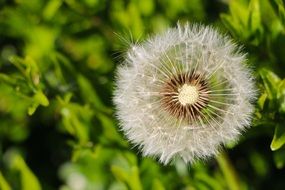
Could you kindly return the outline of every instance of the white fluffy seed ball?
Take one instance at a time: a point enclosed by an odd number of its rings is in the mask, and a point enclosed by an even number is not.
[[[117,110],[116,114],[120,122],[120,127],[130,141],[139,147],[145,156],[159,157],[160,162],[166,164],[175,158],[180,157],[187,163],[191,163],[197,159],[201,159],[215,155],[223,144],[236,140],[242,131],[249,126],[253,109],[251,102],[255,97],[255,89],[250,71],[244,64],[246,60],[245,55],[239,51],[239,47],[232,42],[228,37],[220,34],[211,27],[193,24],[179,25],[175,28],[172,28],[139,44],[132,45],[127,54],[124,64],[118,67],[114,100]]]

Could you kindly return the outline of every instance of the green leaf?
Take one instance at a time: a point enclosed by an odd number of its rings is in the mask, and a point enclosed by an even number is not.
[[[89,80],[82,75],[78,75],[77,79],[80,90],[81,96],[85,101],[85,102],[90,103],[96,108],[99,110],[102,110],[102,108],[106,108],[105,107],[96,91],[93,87]]]
[[[248,28],[250,32],[250,36],[251,36],[254,38],[252,42],[254,45],[258,45],[258,44],[261,39],[261,38],[263,31],[261,16],[260,5],[259,0],[251,0],[249,4],[249,8],[248,13],[249,11],[248,24]]]
[[[241,189],[241,184],[237,174],[232,164],[231,163],[229,158],[225,152],[221,152],[217,157],[217,161],[224,176],[226,181],[229,188],[229,189],[233,190],[237,190]],[[218,183],[217,185],[219,185]]]
[[[227,29],[231,32],[234,37],[238,37],[239,35],[238,31],[240,30],[236,29],[236,25],[234,25],[234,21],[233,21],[231,16],[226,14],[221,14],[221,16],[220,16],[223,23]]]
[[[259,108],[262,109],[263,109],[265,102],[267,98],[267,93],[263,93],[259,98],[257,103],[258,103]]]
[[[39,84],[40,80],[40,72],[37,64],[34,59],[28,56],[27,55],[23,61],[23,65],[24,63],[26,67],[26,75],[30,80],[33,84],[33,85],[37,86]]]
[[[278,169],[280,169],[284,168],[285,164],[285,158],[284,160],[285,156],[285,148],[282,148],[274,152],[273,156],[275,164]]]
[[[146,0],[142,1],[138,1],[137,4],[141,14],[145,16],[151,15],[153,12],[155,8],[154,1],[152,0]]]
[[[34,96],[34,100],[39,103],[39,104],[43,106],[47,106],[49,105],[49,101],[47,97],[46,97],[42,91],[37,91],[35,95]]]
[[[49,104],[49,101],[45,95],[44,95],[42,91],[37,91],[34,96],[33,99],[33,103],[28,109],[28,113],[29,115],[33,115],[36,110],[37,109],[39,105],[46,106],[50,105]]]
[[[33,58],[29,56],[26,56],[24,59],[16,56],[12,56],[10,59],[10,62],[21,72],[23,76],[25,76],[27,80],[26,81],[30,86],[32,88],[38,86],[38,85],[40,82],[40,72],[37,64]]]
[[[273,139],[270,146],[271,150],[274,151],[280,149],[285,143],[285,128],[283,124],[277,124],[275,128],[275,130],[274,134]]]
[[[6,180],[2,174],[0,170],[0,189],[3,190],[11,190],[11,188]]]
[[[111,170],[112,172],[118,180],[123,181],[127,180],[128,179],[128,175],[127,172],[126,172],[121,168],[119,166],[113,165],[112,167],[111,165]]]
[[[41,186],[40,183],[37,178],[28,166],[24,160],[21,155],[14,150],[10,150],[7,154],[6,160],[12,169],[18,172],[19,172],[21,181],[21,189],[24,190],[41,190]]]
[[[206,173],[204,173],[200,172],[195,175],[195,181],[198,182],[202,183],[207,184],[208,187],[210,187],[210,189],[217,190],[224,189],[222,185],[222,184],[218,183],[220,182],[208,174]],[[230,189],[232,189],[231,187]]]
[[[87,105],[80,105],[79,103],[71,102],[72,94],[73,93],[68,93],[62,98],[58,96],[57,98],[58,108],[62,117],[61,120],[61,125],[62,129],[75,137],[79,140],[79,145],[84,145],[88,144],[89,140],[89,134],[90,126],[92,126],[92,119],[94,115],[94,110],[92,109]]]
[[[279,13],[279,17],[281,20],[283,24],[284,27],[285,21],[285,11],[284,4],[282,0],[275,0],[276,5],[277,3]]]
[[[279,112],[284,113],[285,113],[285,79],[283,79],[279,84],[278,86],[277,97],[279,104]]]
[[[152,185],[152,190],[165,190],[165,189],[162,183],[159,179],[154,179]]]
[[[37,103],[33,103],[28,109],[28,115],[31,115],[29,116],[33,115],[37,108],[38,108],[39,104]]]
[[[66,132],[67,131],[70,134],[77,138],[80,144],[83,145],[87,144],[89,141],[89,128],[93,114],[93,111],[87,106],[82,106],[78,104],[74,103],[63,103],[60,107],[60,112],[62,116],[62,126]]]
[[[60,0],[52,0],[48,2],[43,11],[43,16],[45,19],[50,20],[52,17],[53,19],[53,17],[58,10],[61,5],[62,5],[62,1]]]
[[[140,190],[142,189],[142,185],[140,179],[139,172],[139,168],[137,167],[136,158],[133,154],[129,153],[128,153],[121,155],[120,153],[119,156],[115,159],[113,161],[113,165],[111,166],[111,170],[113,174],[117,179],[118,180],[127,184],[131,190]]]
[[[264,86],[269,99],[271,100],[275,99],[277,95],[277,91],[278,83],[280,82],[280,78],[274,73],[270,71],[267,69],[264,68],[260,70],[259,73],[263,81]]]
[[[234,21],[236,21],[236,23],[234,24],[241,24],[241,27],[243,27],[247,26],[248,20],[248,14],[247,5],[241,1],[230,1],[230,12],[232,16]],[[235,26],[238,27],[237,25]]]
[[[15,85],[17,82],[18,81],[14,78],[8,75],[1,73],[0,74],[0,81],[7,84],[11,85]]]
[[[262,18],[264,25],[269,31],[267,35],[271,36],[272,39],[276,38],[283,30],[284,32],[284,28],[282,25],[281,21],[277,15],[274,9],[269,0],[263,0],[258,2],[260,2],[260,7],[262,14]]]
[[[251,0],[249,6],[249,20],[248,18],[249,23],[247,24],[249,24],[249,28],[250,28],[252,32],[256,32],[254,31],[259,30],[262,28],[261,25],[261,20],[260,9],[259,0]]]
[[[121,137],[117,131],[116,125],[115,124],[111,117],[100,113],[97,113],[97,116],[98,118],[101,122],[103,129],[103,134],[100,138],[102,143],[106,144],[111,143],[120,145],[125,147],[127,146],[127,142],[122,139],[124,138]]]
[[[248,5],[241,1],[230,1],[229,5],[230,13],[228,14],[221,14],[221,19],[223,23],[230,31],[234,36],[236,38],[238,38],[244,40],[248,38],[250,30],[246,29],[248,28],[249,16]]]
[[[256,172],[256,176],[265,177],[268,172],[269,168],[269,164],[265,158],[265,155],[264,155],[257,151],[252,151],[249,158],[250,158],[250,161],[254,171],[255,174]]]
[[[136,166],[132,166],[129,171],[126,170],[118,166],[114,165],[112,167],[111,165],[111,170],[114,175],[115,175],[117,179],[128,184],[131,190],[140,190],[142,189],[139,177],[139,171],[137,167]]]

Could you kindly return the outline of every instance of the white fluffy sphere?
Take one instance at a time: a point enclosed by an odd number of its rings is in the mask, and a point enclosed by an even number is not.
[[[253,111],[253,107],[250,102],[255,98],[255,91],[252,77],[249,70],[245,65],[245,55],[240,52],[238,47],[226,36],[220,34],[213,28],[200,25],[186,25],[177,26],[151,38],[140,44],[131,45],[124,64],[118,67],[114,100],[117,110],[117,116],[120,122],[120,126],[129,140],[140,148],[145,156],[158,157],[161,162],[166,164],[176,157],[180,157],[187,163],[216,154],[222,144],[235,140],[246,127],[250,125],[251,115]]]

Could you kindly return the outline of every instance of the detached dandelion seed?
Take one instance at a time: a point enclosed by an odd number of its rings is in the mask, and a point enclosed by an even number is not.
[[[126,56],[125,63],[118,68],[114,101],[117,108],[117,116],[120,121],[120,126],[129,140],[140,148],[145,156],[159,157],[160,162],[167,164],[176,157],[180,157],[187,163],[191,163],[198,159],[203,159],[217,154],[222,144],[236,140],[242,131],[249,126],[253,109],[251,102],[255,97],[255,89],[250,71],[244,64],[246,60],[245,55],[240,52],[238,47],[226,36],[220,34],[212,28],[200,25],[182,25],[178,24],[177,28],[172,28],[161,34],[153,37],[141,44],[132,45]]]

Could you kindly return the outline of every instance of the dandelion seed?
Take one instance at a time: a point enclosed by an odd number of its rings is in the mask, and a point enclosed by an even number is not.
[[[255,98],[255,90],[252,77],[249,70],[244,64],[246,60],[245,55],[240,52],[238,47],[226,36],[220,34],[212,28],[200,25],[178,25],[177,28],[170,29],[163,33],[154,37],[139,45],[133,45],[127,53],[125,63],[118,68],[114,101],[117,108],[117,116],[120,121],[120,126],[130,141],[139,146],[145,156],[158,157],[162,163],[166,164],[178,156],[188,163],[192,163],[197,159],[203,159],[217,154],[220,146],[228,142],[236,140],[240,134],[250,123],[253,107],[250,102]]]

